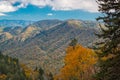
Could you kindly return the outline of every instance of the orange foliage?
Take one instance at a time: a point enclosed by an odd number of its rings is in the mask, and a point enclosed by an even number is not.
[[[94,75],[94,68],[95,70],[94,64],[96,64],[97,60],[97,58],[95,52],[93,50],[86,48],[83,47],[78,44],[77,45],[73,47],[74,46],[69,46],[66,51],[67,55],[66,53],[66,56],[64,60],[65,60],[65,65],[61,70],[59,75],[55,76],[55,80],[92,80],[90,79],[92,75],[93,73]]]
[[[4,74],[0,74],[0,80],[6,80],[7,76]]]

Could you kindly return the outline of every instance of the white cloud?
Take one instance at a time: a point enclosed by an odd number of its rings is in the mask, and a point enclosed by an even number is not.
[[[47,16],[53,16],[53,14],[52,13],[48,13]]]
[[[41,7],[43,7],[47,5],[47,0],[29,0],[30,2],[30,4],[35,5]]]
[[[6,16],[6,14],[2,13],[0,13],[0,16]]]
[[[21,3],[20,5],[16,6],[18,9],[21,8],[26,8],[28,4]]]
[[[27,0],[28,2],[29,3],[33,5],[41,7],[48,6],[52,7],[53,10],[82,10],[90,12],[98,12],[97,8],[98,9],[97,5],[98,6],[95,0],[68,0],[70,1],[66,0]]]
[[[97,5],[98,6],[96,2],[94,1],[96,0],[0,0],[0,13],[4,14],[4,13],[8,12],[12,12],[18,10],[19,8],[23,8],[28,7],[26,6],[30,4],[36,6],[37,6],[41,8],[46,6],[50,6],[52,9],[53,10],[81,10],[91,12],[98,12],[97,8],[98,9]],[[16,3],[19,2],[20,4],[16,6],[13,5]]]
[[[21,2],[17,0],[3,0],[1,1],[0,2],[0,16],[5,16],[5,13],[9,12],[13,12],[19,9],[19,8],[23,8],[27,6],[26,5],[22,3],[19,5],[15,6],[13,5],[17,2]]]
[[[12,12],[17,10],[17,8],[13,6],[10,2],[6,1],[0,1],[0,12]]]
[[[97,12],[98,7],[96,6],[98,6],[96,2],[94,1],[96,0],[68,0],[70,1],[66,0],[54,0],[50,3],[50,7],[51,6],[53,10],[82,10],[90,12]]]

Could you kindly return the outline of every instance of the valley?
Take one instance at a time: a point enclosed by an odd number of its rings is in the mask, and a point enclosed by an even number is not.
[[[65,50],[71,41],[72,40],[75,38],[78,40],[78,44],[79,43],[85,47],[92,47],[97,39],[97,38],[95,35],[95,33],[99,30],[98,23],[93,21],[88,21],[78,20],[70,19],[72,20],[67,20],[63,21],[59,20],[43,20],[32,23],[33,24],[29,23],[26,27],[22,26],[18,26],[8,27],[9,26],[4,27],[0,27],[0,51],[1,51],[6,55],[8,55],[12,57],[17,58],[21,61],[20,62],[25,64],[30,67],[34,69],[37,67],[41,66],[45,71],[51,72],[54,74],[58,73],[59,69],[64,65],[64,57],[66,54],[66,50]]]

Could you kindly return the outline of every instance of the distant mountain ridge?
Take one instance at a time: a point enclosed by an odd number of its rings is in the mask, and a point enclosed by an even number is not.
[[[13,29],[13,32],[8,31],[9,35],[5,35],[5,32],[0,35],[0,40],[4,40],[1,42],[0,43],[0,50],[5,54],[10,55],[10,56],[19,58],[21,62],[22,62],[30,66],[31,67],[35,68],[36,66],[40,66],[47,70],[49,69],[50,71],[55,73],[64,65],[63,62],[63,58],[65,55],[65,49],[68,45],[72,39],[76,38],[80,44],[87,47],[87,46],[91,46],[96,39],[97,39],[94,33],[98,31],[98,23],[97,23],[93,21],[89,21],[73,20],[68,20],[64,21],[58,20],[43,20],[34,23],[24,28],[17,27]],[[4,35],[6,36],[2,37],[4,33]],[[13,37],[8,37],[10,35]],[[54,66],[55,65],[57,66]]]
[[[0,20],[0,27],[14,27],[18,26],[25,27],[35,22],[36,21],[32,21],[22,20],[10,20],[2,19],[4,20]]]

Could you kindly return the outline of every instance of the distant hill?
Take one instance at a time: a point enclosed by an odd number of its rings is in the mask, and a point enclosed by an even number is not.
[[[31,21],[19,20],[0,20],[0,27],[14,27],[19,26],[24,27],[28,26],[28,25],[33,23],[35,21]]]
[[[64,65],[63,63],[63,59],[65,55],[65,50],[68,45],[72,39],[76,38],[80,44],[86,47],[91,46],[92,46],[94,41],[96,40],[96,36],[93,34],[98,31],[98,23],[93,21],[89,21],[73,20],[59,21],[61,20],[43,20],[34,23],[22,29],[18,27],[19,28],[14,28],[12,34],[9,30],[8,32],[10,36],[11,33],[12,37],[8,38],[6,35],[7,39],[5,38],[3,42],[0,43],[0,50],[5,54],[10,55],[10,56],[19,58],[21,62],[25,63],[26,64],[31,67],[35,68],[36,66],[40,66],[46,70],[50,70],[50,71],[55,73]],[[19,34],[15,35],[17,31],[17,33]],[[1,37],[0,39],[2,39]],[[21,33],[18,33],[19,32]]]

